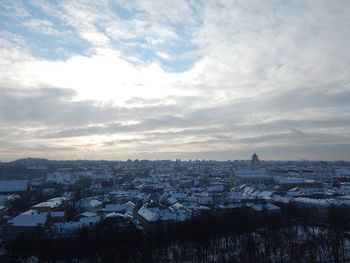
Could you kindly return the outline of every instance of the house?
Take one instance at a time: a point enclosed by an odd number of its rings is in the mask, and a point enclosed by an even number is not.
[[[61,236],[66,236],[68,237],[73,235],[78,231],[84,228],[87,228],[92,227],[102,221],[101,217],[96,215],[96,216],[81,217],[78,221],[73,221],[61,223],[57,223],[52,226],[52,232],[54,236],[63,237]]]
[[[133,225],[130,217],[124,214],[122,214],[113,212],[108,214],[105,217],[106,222],[110,223],[111,224],[120,228],[132,227]]]
[[[92,198],[85,198],[80,200],[80,208],[84,210],[92,212],[96,212],[101,209],[103,208],[103,202],[102,202],[95,197],[90,197]]]
[[[137,214],[138,218],[142,225],[149,227],[154,223],[161,222],[165,222],[184,221],[190,218],[191,218],[191,213],[185,210],[180,208],[179,206],[175,207],[163,207],[156,203],[152,202],[148,203],[147,203],[140,208]]]
[[[2,226],[2,236],[5,242],[15,240],[20,234],[25,233],[31,233],[38,232],[44,228],[47,224],[49,215],[45,212],[39,212],[35,210],[29,210],[20,214],[13,218],[6,224]]]

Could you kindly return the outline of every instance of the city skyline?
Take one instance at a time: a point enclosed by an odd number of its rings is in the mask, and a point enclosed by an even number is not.
[[[1,1],[0,9],[0,162],[29,157],[56,159],[98,159],[115,160],[138,159],[211,159],[218,160],[249,159],[254,151],[264,160],[350,160],[350,73],[350,37],[348,33],[350,26],[350,2],[344,1],[163,1],[38,1]]]

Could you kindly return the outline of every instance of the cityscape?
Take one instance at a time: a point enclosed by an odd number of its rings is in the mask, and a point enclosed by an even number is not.
[[[302,262],[329,262],[336,259],[347,261],[350,257],[350,234],[347,227],[350,214],[350,163],[343,161],[262,161],[256,152],[248,160],[213,161],[209,160],[177,160],[77,161],[54,161],[30,158],[0,164],[1,258],[4,262],[15,260],[29,260],[60,261],[78,260],[102,261],[111,256],[118,262],[178,262],[202,260],[206,262],[221,262],[252,261],[264,255],[264,262],[282,262],[286,260]],[[219,250],[214,249],[212,244],[228,237],[236,237],[243,234],[249,234],[255,247],[253,253],[244,241],[240,241],[244,247],[239,249],[237,243],[219,244]],[[118,240],[106,246],[113,251],[106,255],[94,245],[83,243],[88,239],[94,240],[98,237],[108,240],[110,233]],[[264,243],[271,234],[280,229],[288,229],[289,240],[281,240],[268,250]],[[147,249],[138,247],[144,238],[150,239]],[[198,225],[205,224],[204,229],[200,228],[198,234],[190,232]],[[331,238],[337,238],[337,247],[330,247]],[[130,240],[126,237],[135,235],[142,240]],[[206,248],[196,247],[199,237],[201,245],[205,244]],[[117,246],[118,242],[125,242],[122,250]],[[188,242],[184,248],[178,241]],[[182,231],[183,236],[176,235],[177,231]],[[335,233],[331,233],[332,226],[336,228]],[[164,237],[159,237],[157,233],[164,233]],[[198,239],[189,238],[194,234]],[[210,225],[211,220],[217,227]]]
[[[174,0],[0,0],[0,263],[297,263],[350,263],[350,0]]]

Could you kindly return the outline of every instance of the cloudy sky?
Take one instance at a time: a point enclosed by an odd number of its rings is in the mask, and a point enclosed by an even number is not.
[[[206,1],[194,0],[158,1],[144,0],[59,1],[34,0],[28,1],[0,0],[0,160],[6,161],[29,156],[56,159],[133,159],[137,158],[160,159],[247,159],[255,150],[262,159],[297,160],[301,158],[329,160],[350,159],[350,0],[329,0]]]

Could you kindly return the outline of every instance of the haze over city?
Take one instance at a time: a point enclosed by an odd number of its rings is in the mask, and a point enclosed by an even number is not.
[[[255,150],[266,160],[349,160],[350,152],[350,71],[350,1],[345,1],[96,1],[21,1],[3,0],[0,5],[0,161],[7,161],[30,156],[54,159],[189,159],[248,159]]]

